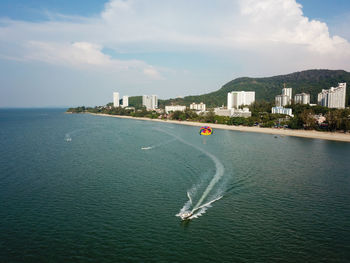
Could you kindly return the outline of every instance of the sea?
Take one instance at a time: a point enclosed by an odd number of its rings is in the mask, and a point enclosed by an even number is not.
[[[65,109],[0,109],[0,262],[350,262],[350,143],[224,130],[215,130],[211,136],[199,136],[199,127],[194,127],[167,123],[115,118],[82,114],[65,114]],[[189,212],[189,219],[182,221],[180,216]]]

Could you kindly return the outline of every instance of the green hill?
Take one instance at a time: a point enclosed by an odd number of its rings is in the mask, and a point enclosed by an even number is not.
[[[209,107],[220,106],[227,103],[227,93],[233,91],[256,91],[256,101],[261,101],[263,100],[273,102],[276,95],[280,94],[285,82],[287,87],[293,88],[293,98],[295,94],[303,92],[311,94],[311,103],[317,103],[317,94],[323,89],[328,89],[333,86],[337,86],[341,82],[347,82],[347,96],[346,101],[347,105],[350,105],[350,73],[343,70],[308,70],[285,75],[281,75],[272,77],[258,78],[254,78],[244,77],[235,79],[222,86],[222,88],[217,91],[211,93],[195,96],[187,96],[183,98],[179,98],[166,100],[159,100],[159,107],[164,107],[164,105],[177,104],[189,106],[193,102],[199,103],[204,102]]]

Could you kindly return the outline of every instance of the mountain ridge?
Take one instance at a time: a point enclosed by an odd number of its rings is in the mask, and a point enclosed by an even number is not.
[[[166,105],[176,104],[189,106],[193,102],[198,103],[202,102],[208,105],[206,107],[212,107],[226,105],[227,93],[233,91],[256,91],[256,101],[260,101],[264,100],[270,102],[274,101],[275,96],[281,93],[284,83],[286,83],[286,87],[290,87],[293,88],[293,95],[303,92],[311,94],[311,103],[317,103],[317,94],[323,90],[321,89],[328,89],[333,86],[337,86],[339,82],[347,82],[346,105],[350,105],[350,73],[344,70],[312,69],[282,75],[278,75],[270,77],[262,77],[258,78],[246,77],[240,77],[232,80],[223,85],[219,90],[205,94],[199,95],[192,95],[181,98],[177,98],[164,100],[159,100],[159,106],[163,107]]]

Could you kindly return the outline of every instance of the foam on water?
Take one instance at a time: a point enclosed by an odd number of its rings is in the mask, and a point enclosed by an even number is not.
[[[176,140],[177,139],[173,139],[171,140],[170,140],[163,142],[153,145],[149,146],[145,146],[141,147],[141,150],[149,150],[157,148],[168,144]]]
[[[64,140],[68,142],[72,141],[72,135],[78,133],[82,131],[93,129],[94,128],[80,128],[82,129],[77,129],[72,131],[65,134],[65,136]]]
[[[212,205],[210,205],[216,201],[220,200],[222,197],[223,196],[218,196],[220,197],[215,198],[212,200],[203,205],[202,205],[196,209],[193,209],[192,211],[193,215],[188,219],[192,219],[200,217],[203,213],[204,214],[208,208],[212,207]]]

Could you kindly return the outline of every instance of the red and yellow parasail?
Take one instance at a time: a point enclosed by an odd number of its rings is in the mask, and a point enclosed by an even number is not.
[[[202,128],[201,126],[199,133],[200,135],[204,135],[207,136],[212,134],[213,132],[212,128],[208,126],[203,126]]]

